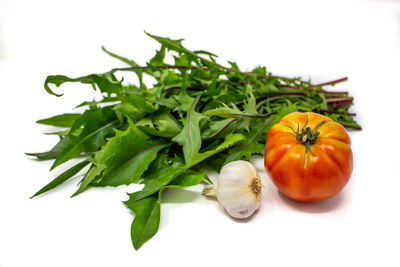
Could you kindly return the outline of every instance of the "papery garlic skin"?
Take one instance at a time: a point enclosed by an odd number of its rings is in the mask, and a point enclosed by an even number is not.
[[[217,181],[217,185],[205,188],[203,193],[207,196],[216,195],[217,199],[224,207],[230,216],[239,219],[249,218],[260,206],[261,194],[261,188],[262,186],[260,178],[254,166],[250,162],[240,160],[238,161],[234,161],[227,164],[223,167]]]

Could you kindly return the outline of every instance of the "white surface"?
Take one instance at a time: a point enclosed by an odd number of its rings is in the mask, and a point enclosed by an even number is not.
[[[0,267],[41,266],[241,266],[399,266],[400,226],[400,156],[399,89],[400,57],[400,3],[396,1],[205,1],[198,2],[181,1],[107,1],[43,1],[1,0],[0,5],[0,82],[1,96],[0,167]],[[44,93],[43,82],[47,74],[63,74],[75,76],[104,71],[122,64],[104,55],[99,48],[103,44],[111,50],[136,59],[143,64],[159,45],[144,35],[143,30],[163,36],[186,39],[184,44],[191,49],[205,49],[220,55],[220,60],[236,60],[244,70],[259,64],[265,65],[275,73],[294,75],[310,75],[318,81],[349,76],[349,81],[337,87],[349,90],[356,100],[354,111],[360,115],[356,118],[364,129],[360,132],[351,132],[354,161],[354,172],[348,185],[338,197],[321,203],[309,204],[294,203],[280,196],[264,172],[262,159],[253,159],[265,184],[261,208],[250,221],[240,222],[230,219],[216,202],[205,199],[200,195],[201,187],[167,192],[163,198],[161,225],[158,233],[138,251],[133,250],[130,239],[130,225],[133,217],[121,203],[125,198],[126,188],[110,189],[92,189],[73,199],[67,198],[75,190],[78,178],[36,200],[29,200],[29,196],[55,176],[62,169],[49,173],[50,162],[37,162],[26,157],[22,152],[46,150],[55,142],[55,138],[40,134],[46,128],[35,124],[34,120],[67,111],[84,99],[92,99],[93,91],[78,85],[66,85],[60,88],[65,92],[65,97],[57,98]]]

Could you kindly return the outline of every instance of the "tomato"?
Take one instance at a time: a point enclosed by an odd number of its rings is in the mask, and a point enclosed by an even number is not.
[[[310,112],[304,113],[294,112],[285,116],[268,130],[265,151],[265,167],[269,175],[274,183],[283,194],[292,199],[304,202],[313,202],[330,198],[338,194],[344,187],[350,178],[353,167],[353,160],[352,151],[350,146],[351,140],[344,127],[325,116]]]

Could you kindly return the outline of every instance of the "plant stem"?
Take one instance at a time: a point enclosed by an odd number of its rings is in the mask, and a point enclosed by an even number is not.
[[[340,103],[344,104],[347,103],[351,103],[353,102],[353,98],[351,97],[335,97],[331,98],[327,98],[326,101],[328,104],[331,103]]]
[[[317,92],[320,92],[326,94],[333,94],[344,95],[348,95],[348,92],[346,91],[331,91],[321,90],[317,90]]]
[[[242,74],[256,76],[265,77],[269,77],[288,80],[292,80],[292,78],[285,77],[283,76],[279,76],[268,74],[257,73],[247,72],[241,72],[237,70],[230,68],[223,68],[218,71],[227,70],[234,72],[238,72]],[[159,66],[154,66],[154,68],[165,69],[188,69],[195,70],[200,68],[196,66],[194,66],[174,65],[157,65]],[[132,66],[134,67],[114,68],[109,71],[109,72],[113,73],[119,71],[126,71],[143,70],[151,68],[148,66]],[[210,70],[210,68],[208,67],[203,67],[200,69],[206,70]]]
[[[322,112],[334,114],[343,114],[349,116],[356,116],[356,114],[355,113],[345,112],[338,111],[326,109],[319,109],[320,112]]]
[[[360,126],[351,125],[344,123],[339,122],[341,125],[347,128],[351,128],[357,130],[362,130],[362,127]]]
[[[312,86],[314,87],[318,87],[328,85],[333,85],[337,83],[343,82],[348,80],[348,77],[344,77],[342,78],[326,82],[313,85]]]

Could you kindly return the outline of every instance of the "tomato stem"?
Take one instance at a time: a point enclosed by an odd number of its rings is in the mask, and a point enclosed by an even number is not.
[[[300,124],[297,124],[297,128],[295,131],[290,125],[284,124],[284,125],[288,127],[293,131],[296,136],[296,140],[307,147],[307,152],[309,152],[313,155],[315,155],[311,150],[311,146],[315,144],[317,142],[319,134],[318,129],[328,121],[323,121],[316,126],[314,130],[313,130],[309,127],[307,127],[308,121],[308,116],[306,116],[306,122],[300,130]]]

